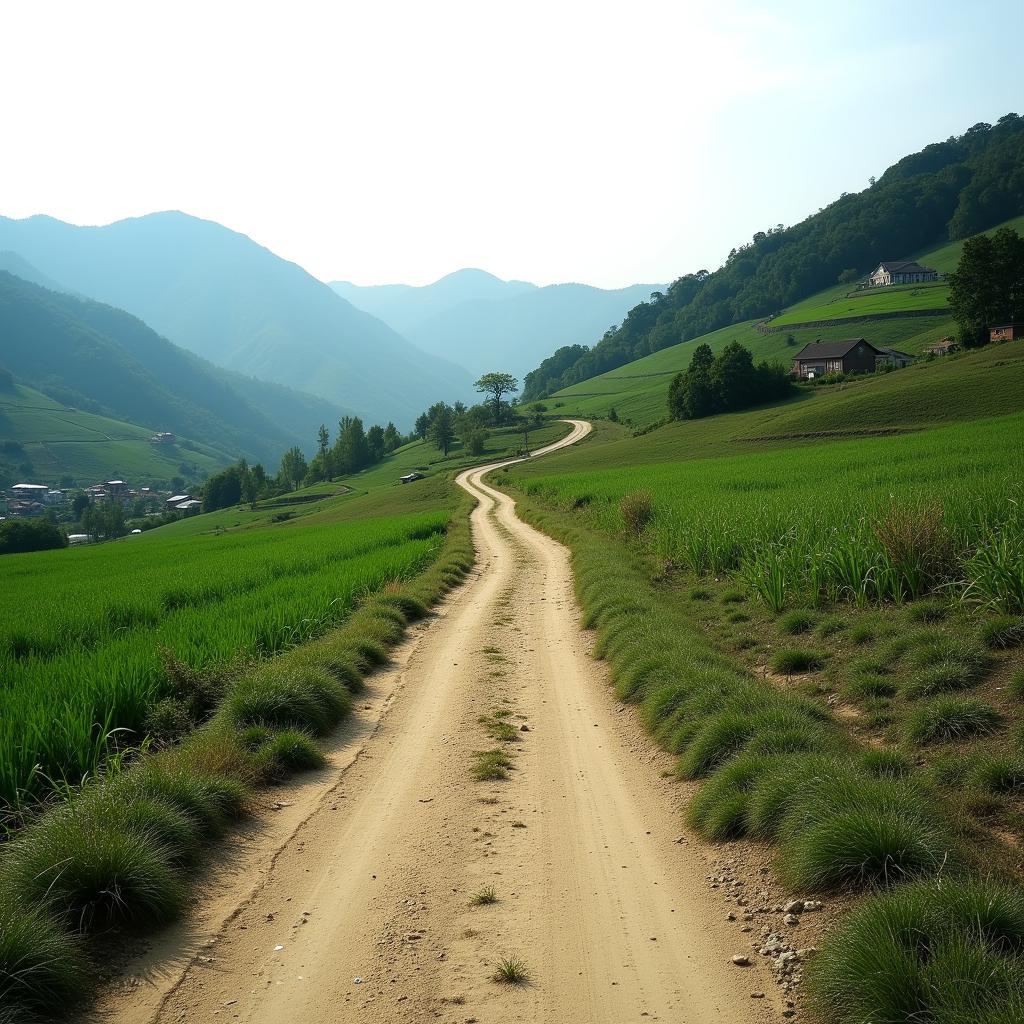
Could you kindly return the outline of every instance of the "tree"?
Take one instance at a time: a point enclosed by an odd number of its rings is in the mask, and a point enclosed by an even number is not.
[[[259,488],[255,474],[242,459],[240,465],[240,475],[241,479],[240,496],[240,500],[250,505],[250,508],[255,509],[259,495]]]
[[[68,543],[67,537],[56,525],[45,519],[28,520],[20,519],[9,519],[0,522],[0,555],[4,554],[37,551],[65,547]]]
[[[321,424],[318,431],[317,446],[318,446],[317,457],[318,478],[322,480],[327,480],[330,476],[330,442],[328,430],[324,424]]]
[[[474,429],[461,438],[466,449],[471,455],[478,456],[483,454],[485,449],[485,445],[488,435],[487,431],[482,429]]]
[[[512,375],[502,372],[492,372],[482,376],[476,381],[474,386],[476,391],[490,396],[493,403],[493,424],[500,425],[501,398],[505,395],[515,393],[519,388],[518,380]]]
[[[421,440],[425,441],[430,424],[430,418],[425,412],[415,419],[414,428],[414,434]]]
[[[437,408],[430,422],[429,435],[439,449],[446,456],[455,437],[454,420],[453,410],[442,402],[439,408]]]
[[[401,445],[402,440],[393,422],[389,422],[385,428],[383,433],[384,445],[384,453],[389,454]]]
[[[84,493],[80,493],[73,498],[71,505],[73,518],[78,522],[81,518],[85,510],[91,503],[90,498]]]
[[[93,503],[84,510],[82,517],[82,525],[84,532],[97,540],[107,540],[122,536],[128,531],[125,522],[124,510],[119,502],[112,500],[107,500],[101,503]]]
[[[305,476],[307,469],[306,460],[300,448],[295,446],[286,451],[282,459],[279,476],[285,486],[293,490],[297,488]]]
[[[976,347],[987,343],[989,327],[1024,318],[1024,239],[1014,229],[1002,228],[991,236],[979,235],[965,241],[956,271],[949,275],[951,312],[958,326],[959,340],[964,347]]]
[[[370,464],[375,464],[381,461],[385,453],[384,428],[378,425],[373,425],[368,430],[366,436]]]

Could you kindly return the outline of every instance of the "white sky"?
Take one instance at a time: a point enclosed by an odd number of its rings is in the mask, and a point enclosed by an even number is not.
[[[180,209],[239,230],[324,279],[422,284],[466,265],[541,283],[574,280],[608,286],[667,280],[720,261],[759,228],[799,220],[912,150],[1024,106],[1016,53],[1024,33],[1024,4],[1010,0],[933,0],[891,8],[805,0],[688,2],[684,0],[464,2],[456,0],[283,1],[6,0],[0,11],[0,95],[4,96],[0,157],[0,213],[17,218],[43,212],[74,223],[97,224],[162,209]]]

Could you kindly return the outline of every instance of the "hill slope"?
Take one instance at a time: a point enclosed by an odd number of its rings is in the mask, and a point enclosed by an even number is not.
[[[170,340],[223,367],[307,391],[354,410],[370,420],[408,422],[421,406],[424,392],[454,398],[470,393],[467,373],[422,352],[384,324],[354,307],[293,263],[286,262],[248,238],[218,224],[169,211],[98,227],[76,227],[41,215],[23,220],[0,219],[0,248],[14,250],[47,275],[80,292],[133,313]]]
[[[319,422],[333,423],[342,411],[326,402],[273,385],[228,374],[165,340],[132,315],[113,307],[51,291],[0,270],[0,334],[4,336],[3,364],[24,383],[46,392],[58,402],[127,421],[150,432],[169,431],[205,442],[231,460],[241,454],[275,463],[283,450],[296,443],[311,445]]]
[[[664,286],[641,284],[611,291],[581,284],[562,284],[539,287],[522,281],[505,281],[479,270],[461,270],[425,287],[394,285],[363,288],[340,281],[330,285],[354,305],[381,318],[425,351],[465,366],[474,376],[500,368],[521,378],[556,346],[588,342],[622,318],[629,309]]]
[[[914,355],[955,329],[948,312],[948,286],[943,281],[933,285],[879,289],[856,293],[846,285],[826,289],[787,309],[765,323],[773,330],[764,334],[755,319],[732,325],[680,344],[668,347],[556,392],[550,402],[557,410],[604,417],[613,406],[619,416],[641,425],[650,424],[666,416],[667,387],[672,377],[687,367],[695,347],[706,342],[715,352],[736,340],[752,351],[757,359],[789,361],[802,346],[818,339],[835,340],[862,336],[878,347],[897,347]],[[913,257],[945,273],[955,268],[963,244],[962,240],[920,250]],[[1018,217],[992,228],[989,233],[1005,225],[1024,231],[1024,217]],[[814,321],[836,321],[828,326],[799,326]],[[926,315],[906,316],[907,311]]]
[[[738,322],[769,316],[843,280],[856,279],[882,260],[904,258],[922,249],[969,236],[1024,212],[1024,118],[1009,113],[994,126],[979,123],[960,136],[930,146],[897,162],[863,193],[847,194],[799,224],[755,233],[751,242],[733,250],[723,267],[711,273],[704,270],[678,278],[663,294],[632,309],[620,327],[607,333],[589,352],[559,354],[542,364],[529,379],[525,397],[535,397],[592,377],[643,356]]]
[[[40,392],[16,383],[12,388],[0,392],[0,487],[17,482],[46,483],[53,487],[68,477],[81,487],[110,478],[126,479],[134,485],[169,484],[172,479],[179,476],[190,482],[199,480],[231,461],[223,452],[181,437],[174,445],[151,445],[151,430],[119,420],[69,407]]]

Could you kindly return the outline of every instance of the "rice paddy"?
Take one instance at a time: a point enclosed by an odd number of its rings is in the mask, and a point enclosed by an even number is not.
[[[321,525],[298,526],[211,536],[152,535],[101,546],[4,558],[0,610],[0,804],[15,805],[55,785],[74,784],[99,767],[110,750],[142,743],[147,712],[168,690],[168,658],[197,671],[272,656],[316,636],[343,620],[365,595],[419,572],[439,552],[450,513],[436,511]]]

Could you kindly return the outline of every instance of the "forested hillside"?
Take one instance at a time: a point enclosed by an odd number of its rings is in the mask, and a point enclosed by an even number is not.
[[[528,399],[547,394],[662,349],[741,321],[764,317],[840,281],[854,281],[882,260],[903,258],[943,240],[964,238],[1024,211],[1024,118],[1011,112],[992,125],[979,123],[962,134],[903,158],[862,192],[847,194],[797,225],[758,231],[750,242],[732,251],[722,268],[712,272],[703,269],[677,279],[665,292],[633,308],[620,326],[608,331],[592,349],[560,349],[525,378],[524,397]]]
[[[5,341],[0,361],[22,382],[40,390],[64,404],[160,431],[168,431],[208,443],[231,458],[241,453],[274,462],[286,448],[313,437],[320,422],[335,422],[344,411],[328,402],[275,385],[227,374],[162,338],[136,317],[113,307],[45,289],[0,270],[0,335]]]

